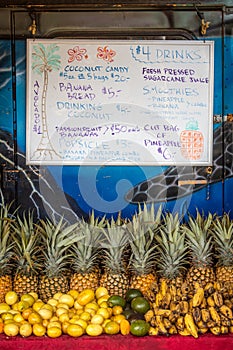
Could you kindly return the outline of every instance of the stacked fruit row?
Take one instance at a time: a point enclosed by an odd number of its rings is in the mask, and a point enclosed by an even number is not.
[[[103,334],[107,334],[111,335],[119,333],[123,335],[132,334],[136,336],[143,336],[149,333],[150,324],[144,320],[144,315],[150,308],[148,301],[144,298],[139,290],[128,289],[126,298],[115,295],[110,296],[105,287],[99,287],[94,291],[91,289],[86,289],[79,293],[75,290],[70,290],[67,294],[57,293],[46,303],[39,299],[37,294],[33,292],[24,294],[20,298],[15,291],[10,291],[5,294],[5,302],[0,303],[0,332],[8,336],[13,336],[20,335],[23,337],[28,337],[32,335],[40,337],[46,335],[51,338],[56,338],[64,334],[74,337],[79,337],[85,334],[91,336],[97,336]]]

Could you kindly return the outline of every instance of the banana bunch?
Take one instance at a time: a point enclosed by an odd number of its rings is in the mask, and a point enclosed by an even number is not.
[[[185,336],[190,335],[197,339],[199,335],[208,332],[210,332],[215,335],[233,333],[233,298],[229,298],[229,293],[224,292],[221,284],[217,283],[213,284],[209,283],[204,287],[202,287],[197,284],[192,294],[186,284],[183,284],[181,288],[176,288],[176,286],[167,284],[166,280],[163,280],[152,304],[152,308],[147,320],[152,325],[149,334],[154,335],[160,334],[163,335],[180,334]]]

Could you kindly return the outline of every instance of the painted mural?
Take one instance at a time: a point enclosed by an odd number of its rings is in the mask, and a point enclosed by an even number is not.
[[[36,217],[53,216],[58,217],[63,216],[71,223],[82,217],[86,217],[93,208],[96,215],[109,217],[121,212],[123,217],[130,217],[137,211],[138,203],[153,203],[158,207],[162,205],[163,209],[184,214],[188,212],[195,213],[196,208],[205,212],[209,211],[221,215],[223,211],[231,211],[231,199],[229,194],[233,190],[233,123],[231,118],[233,110],[233,101],[232,96],[233,82],[231,78],[227,82],[227,87],[224,92],[225,104],[222,108],[222,73],[221,69],[215,69],[214,82],[214,108],[213,167],[187,166],[87,166],[28,166],[25,159],[26,147],[26,44],[24,40],[16,40],[16,89],[15,106],[13,102],[13,91],[14,79],[11,68],[11,40],[0,40],[0,156],[1,178],[1,200],[10,201],[15,198],[22,211],[28,208],[34,208]],[[225,40],[228,53],[226,57],[226,77],[233,76],[232,56],[233,38],[229,37]],[[215,37],[215,68],[222,65],[221,39]]]

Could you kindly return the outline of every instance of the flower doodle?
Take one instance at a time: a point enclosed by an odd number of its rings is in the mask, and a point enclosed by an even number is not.
[[[70,56],[68,60],[69,63],[73,62],[76,58],[77,61],[81,61],[84,57],[86,59],[88,58],[87,51],[86,49],[82,48],[78,47],[80,46],[76,46],[72,49],[69,49],[68,52],[69,56]]]
[[[110,49],[109,50],[107,46],[103,46],[105,47],[98,47],[97,52],[98,50],[97,58],[102,59],[109,62],[113,62],[112,56],[113,58],[116,54],[116,52],[114,50]]]

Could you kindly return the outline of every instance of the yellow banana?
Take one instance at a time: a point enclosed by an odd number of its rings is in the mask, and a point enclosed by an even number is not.
[[[229,330],[227,326],[223,326],[222,324],[221,329],[221,334],[225,334],[229,333]]]
[[[177,304],[178,303],[172,300],[170,303],[170,309],[171,311],[176,310]]]
[[[198,307],[194,307],[196,308],[193,308],[192,315],[195,322],[196,323],[201,320],[201,312],[199,308]]]
[[[208,328],[212,328],[217,326],[215,321],[211,320],[207,322],[207,326]]]
[[[214,307],[209,307],[210,314],[212,319],[216,324],[218,326],[222,325],[221,324],[221,321],[220,316],[217,311]]]
[[[190,336],[191,335],[190,331],[186,328],[182,329],[184,330],[178,330],[178,333],[183,336]]]
[[[197,327],[194,322],[193,316],[189,313],[184,316],[184,320],[185,326],[194,338],[198,338],[198,331]]]
[[[224,305],[222,305],[219,309],[220,313],[222,314],[226,317],[230,319],[233,319],[233,315],[232,311],[228,306]]]
[[[201,320],[197,322],[196,325],[198,328],[198,329],[207,328],[207,324],[202,320]]]
[[[221,329],[220,326],[214,326],[216,327],[211,327],[210,329],[211,333],[213,333],[215,335],[219,335],[221,333]]]
[[[233,326],[230,326],[229,328],[229,332],[232,333],[233,333]]]
[[[213,293],[212,296],[217,307],[221,307],[223,304],[223,298],[221,293],[217,291]]]
[[[158,307],[160,307],[163,297],[162,293],[160,292],[159,291],[156,295],[155,300],[155,305]]]
[[[206,308],[207,306],[207,301],[205,296],[202,301],[202,302],[199,307],[202,309],[202,308]]]
[[[149,310],[144,314],[144,319],[145,317],[146,322],[150,322],[152,318],[154,315],[154,311],[151,309]]]
[[[198,333],[203,334],[207,333],[209,329],[208,327],[204,328],[198,328]]]
[[[161,316],[156,316],[156,324],[158,328],[158,332],[161,334],[167,334],[167,329],[165,327]]]
[[[204,288],[204,291],[208,293],[208,294],[212,294],[213,293],[215,289],[213,283],[210,282],[206,284]]]
[[[176,326],[179,331],[185,330],[184,329],[185,327],[184,318],[183,316],[179,316],[176,321]]]
[[[177,329],[175,325],[172,325],[168,330],[168,332],[170,335],[177,334],[178,333]]]
[[[176,287],[176,285],[175,287],[172,283],[169,288],[169,291],[171,296],[171,300],[174,300],[176,296],[176,289],[177,291]]]
[[[163,320],[164,325],[166,329],[170,329],[172,326],[172,324],[168,318],[164,317]]]
[[[167,283],[165,279],[162,279],[160,285],[160,291],[163,297],[164,296],[165,296],[167,292],[168,287]]]
[[[203,322],[209,322],[210,320],[210,313],[208,309],[201,309],[201,315]]]
[[[152,325],[149,329],[148,335],[149,334],[150,335],[157,336],[159,333],[158,327],[152,327]]]
[[[189,303],[186,301],[180,301],[179,306],[180,304],[180,312],[182,315],[186,315],[184,314],[188,313],[189,309]]]
[[[227,327],[231,326],[231,320],[222,314],[220,312],[221,325],[223,326],[227,326]]]
[[[215,302],[212,296],[210,296],[207,298],[207,302],[208,306],[213,307],[215,306]]]
[[[172,311],[168,318],[171,323],[174,324],[176,321],[178,317],[176,313]]]
[[[156,314],[156,315],[165,317],[169,317],[169,315],[170,315],[172,311],[169,309],[158,309],[157,313]]]
[[[201,304],[204,297],[204,289],[201,287],[199,287],[196,291],[194,295],[192,301],[193,299],[193,307],[196,307],[200,305]]]
[[[233,308],[233,303],[230,301],[232,300],[226,299],[224,300],[224,304],[230,308]]]
[[[168,309],[170,304],[171,299],[171,295],[168,291],[164,297],[163,295],[163,298],[161,302],[161,307],[167,309]]]

